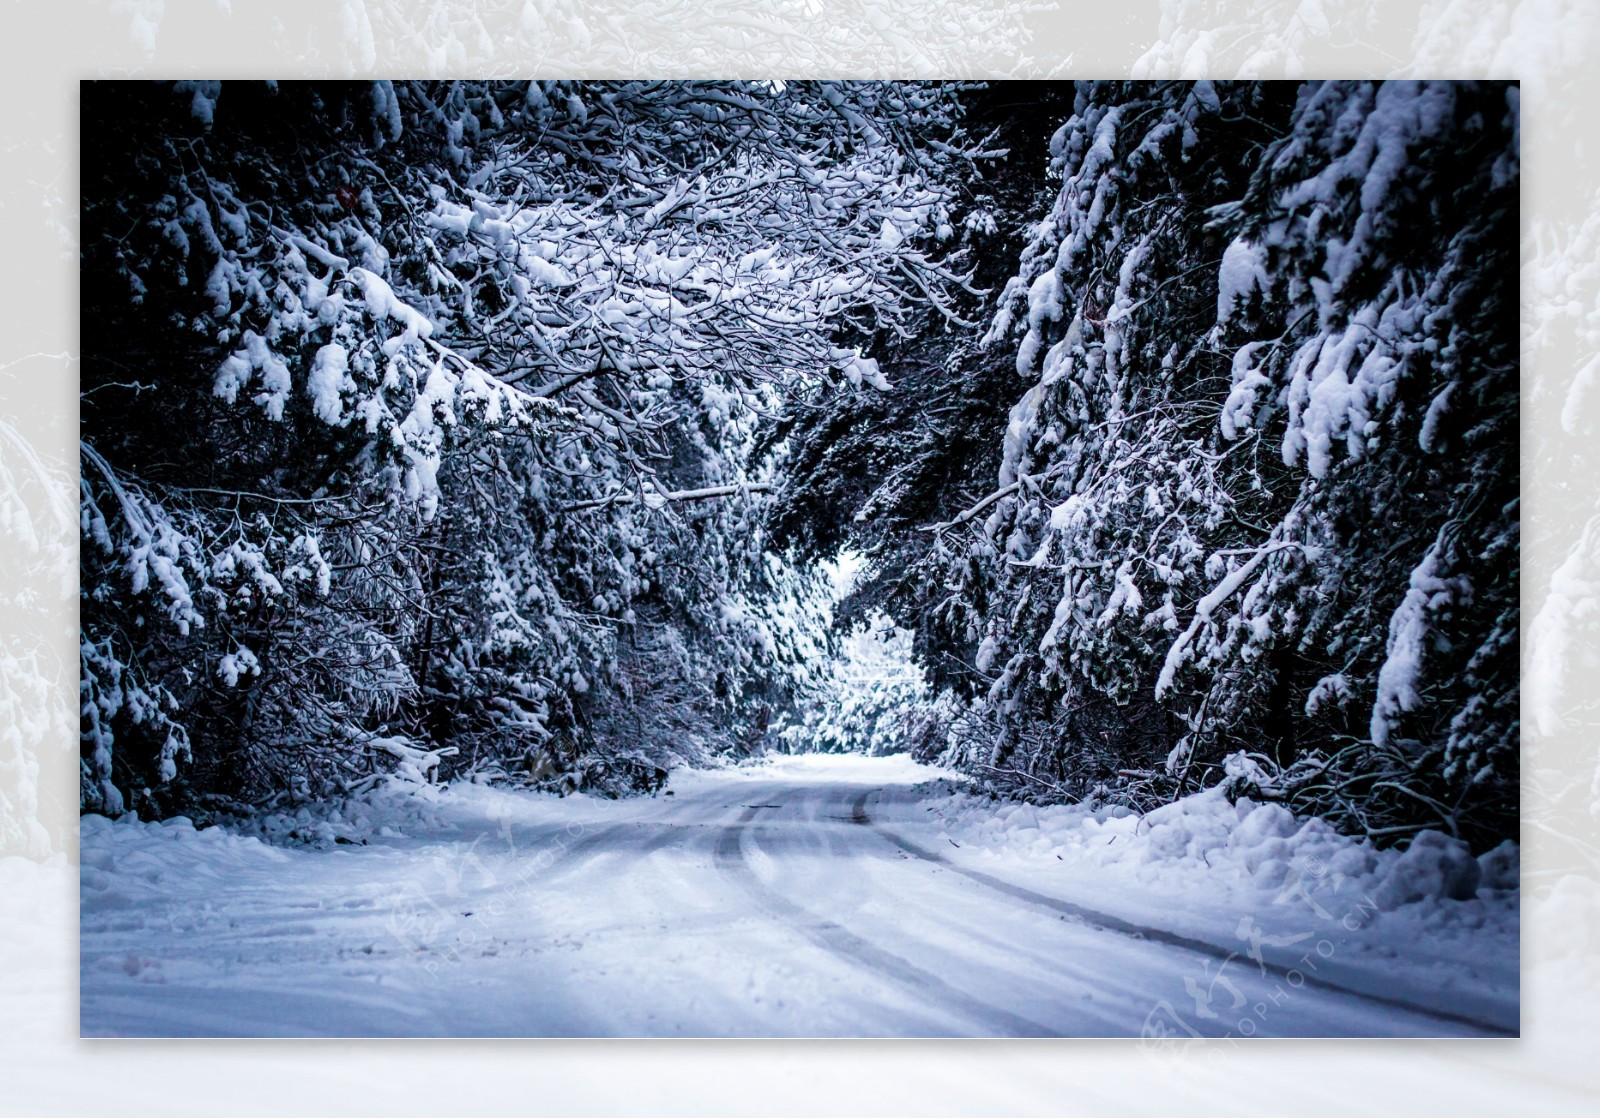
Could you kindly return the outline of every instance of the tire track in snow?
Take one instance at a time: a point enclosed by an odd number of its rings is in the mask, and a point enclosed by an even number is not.
[[[1148,976],[1130,972],[1108,974],[1083,944],[1095,935],[1093,929],[1043,909],[1025,909],[1026,924],[993,920],[994,902],[983,889],[961,881],[923,874],[923,864],[906,853],[883,848],[881,858],[859,858],[865,885],[891,904],[896,935],[910,942],[899,949],[915,959],[923,959],[922,950],[993,970],[997,984],[1009,984],[1015,977],[1026,976],[1030,996],[1039,999],[1035,1013],[1068,1037],[1127,1037],[1128,1015],[1148,1010]],[[828,832],[831,852],[840,858],[861,855],[858,832],[852,844],[849,828],[831,828]],[[908,875],[920,876],[930,887],[927,892],[908,887]],[[975,969],[967,980],[988,986]],[[829,818],[849,822],[848,814]],[[975,900],[985,903],[981,907],[964,904]]]
[[[1209,942],[1170,931],[1142,925],[1059,899],[966,867],[910,841],[871,819],[865,808],[868,797],[883,790],[868,790],[857,795],[852,802],[850,822],[865,826],[907,854],[942,867],[1022,903],[1042,907],[1088,925],[1131,938],[1162,944],[1226,962],[1238,953]],[[1496,1036],[1518,1037],[1518,1029],[1480,1018],[1348,986],[1265,959],[1266,971],[1285,982],[1289,972],[1298,970],[1303,977],[1303,986],[1340,994],[1441,1021],[1462,1025]]]
[[[742,835],[759,810],[750,807],[734,825],[724,827],[714,850],[715,865],[737,881],[760,908],[789,926],[823,950],[852,965],[871,971],[930,999],[936,1007],[953,1008],[1007,1036],[1028,1037],[1053,1037],[1061,1035],[1045,1026],[992,1005],[952,986],[941,978],[860,937],[835,922],[822,918],[766,886],[756,875],[743,852]]]
[[[718,826],[692,819],[707,798],[702,796],[674,805],[670,815],[679,817],[690,816],[690,820],[632,820],[601,826],[597,832],[580,826],[580,831],[572,832],[570,824],[552,834],[550,840],[557,845],[550,860],[537,870],[535,881],[547,883],[566,878],[605,856],[629,853],[638,862],[675,841]],[[652,836],[630,846],[618,841],[627,837],[654,832]],[[561,842],[565,836],[572,836],[572,842]],[[548,853],[550,848],[544,847],[540,853]]]
[[[631,855],[636,862],[675,841],[690,835],[703,826],[690,824],[630,823],[610,827],[581,839],[564,848],[561,854],[541,872],[540,879],[551,882],[566,878],[602,857]],[[616,842],[624,837],[631,837],[647,832],[655,832],[648,838],[636,839],[631,843]]]

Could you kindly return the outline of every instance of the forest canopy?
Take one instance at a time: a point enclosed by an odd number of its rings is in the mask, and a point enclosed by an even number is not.
[[[203,816],[354,794],[378,781],[466,776],[615,794],[658,789],[668,769],[777,750],[900,750],[964,770],[999,794],[1153,807],[1205,786],[1283,804],[1382,842],[1440,828],[1484,849],[1517,833],[1517,365],[1518,89],[1509,83],[534,82],[100,83],[83,86],[81,613],[82,808],[92,812]],[[824,566],[844,553],[861,565],[840,601]]]

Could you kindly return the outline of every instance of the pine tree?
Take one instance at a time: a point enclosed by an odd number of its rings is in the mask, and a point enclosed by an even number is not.
[[[822,399],[791,462],[790,538],[815,547],[857,546],[870,556],[862,598],[914,624],[933,680],[977,702],[950,702],[941,758],[985,775],[996,787],[1050,797],[1110,797],[1146,808],[1210,782],[1314,812],[1382,840],[1436,826],[1481,844],[1513,833],[1516,771],[1516,395],[1512,248],[1516,216],[1516,89],[1500,83],[1196,83],[1082,83],[1049,145],[1045,199],[1010,191],[1001,221],[1026,232],[987,335],[930,330],[886,367],[892,379],[917,385],[915,402],[861,407],[848,397]],[[842,501],[854,516],[842,530],[812,510]],[[975,393],[989,409],[956,403]]]
[[[961,282],[941,249],[952,169],[966,163],[955,86],[908,83],[189,83],[96,86],[85,92],[85,323],[83,696],[86,806],[160,813],[213,796],[320,795],[390,763],[397,741],[458,766],[530,767],[568,786],[652,784],[672,759],[750,746],[803,679],[812,580],[768,556],[760,507],[770,486],[754,447],[758,422],[795,378],[882,382],[875,361],[845,340],[895,333]],[[788,601],[798,614],[775,618],[765,605]]]

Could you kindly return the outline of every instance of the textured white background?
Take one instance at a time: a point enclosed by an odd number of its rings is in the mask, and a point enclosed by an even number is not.
[[[91,0],[85,3],[11,8],[0,54],[0,322],[0,859],[0,1111],[29,1114],[866,1114],[870,1113],[1593,1114],[1600,1108],[1600,902],[1573,903],[1600,894],[1600,733],[1600,214],[1600,83],[1590,62],[1600,46],[1600,9],[1587,0],[1016,0],[495,0],[473,6],[458,0]],[[87,1042],[76,1041],[76,612],[77,80],[90,77],[527,76],[1235,77],[1371,76],[1510,77],[1524,81],[1523,402],[1525,753],[1524,1041],[1503,1043],[1277,1042],[1160,1055],[1135,1043]]]

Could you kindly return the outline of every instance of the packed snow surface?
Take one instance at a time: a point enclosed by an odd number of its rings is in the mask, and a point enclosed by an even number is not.
[[[1409,853],[1379,852],[1274,807],[1202,793],[1143,817],[1116,810],[1008,805],[969,793],[953,775],[896,757],[811,756],[674,775],[667,795],[623,801],[553,797],[477,784],[431,787],[336,817],[302,818],[296,830],[315,845],[285,845],[177,820],[154,824],[84,817],[81,850],[81,1031],[86,1035],[950,1036],[1133,1035],[1163,1046],[1259,1035],[1514,1035],[1518,1026],[1516,849],[1507,847],[1475,860],[1446,836],[1427,837]]]

